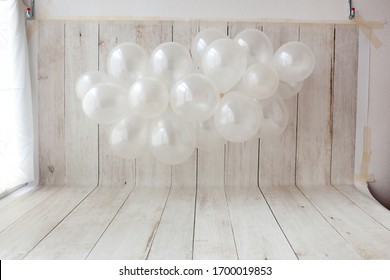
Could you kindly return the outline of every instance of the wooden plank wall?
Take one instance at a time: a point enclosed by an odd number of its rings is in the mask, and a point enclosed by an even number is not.
[[[331,219],[332,193],[352,185],[356,104],[357,41],[358,30],[354,25],[306,24],[294,24],[247,22],[113,22],[39,21],[39,84],[40,178],[42,187],[65,186],[56,194],[59,200],[65,195],[75,195],[75,188],[84,203],[68,216],[67,207],[76,207],[62,202],[56,212],[64,215],[62,223],[33,250],[38,255],[41,248],[57,247],[58,234],[63,236],[61,248],[53,250],[53,258],[129,258],[238,259],[352,258],[357,258],[356,254],[336,231],[329,229],[328,222],[322,218],[318,208],[329,214],[329,223],[337,223]],[[126,41],[136,42],[151,52],[159,43],[172,40],[190,47],[191,40],[200,28],[218,27],[231,37],[247,27],[262,29],[271,39],[275,49],[287,41],[300,40],[312,47],[316,57],[315,71],[307,80],[299,96],[287,101],[290,119],[286,132],[280,137],[268,140],[256,139],[241,144],[229,143],[212,154],[197,150],[186,163],[172,167],[161,164],[148,155],[140,159],[127,161],[111,156],[107,141],[110,127],[95,124],[83,115],[81,106],[74,93],[74,83],[82,72],[99,69],[104,70],[108,51],[117,44]],[[72,215],[84,217],[84,238],[74,238],[72,228],[80,224],[80,220],[72,219]],[[321,204],[318,188],[330,194],[328,202]],[[300,228],[312,232],[304,238],[314,239],[307,243],[298,234]],[[65,249],[76,246],[83,248],[73,255]],[[91,216],[99,217],[99,222],[89,220]],[[126,231],[130,224],[138,231]],[[350,229],[351,225],[344,229],[346,235]],[[234,236],[246,236],[237,240]],[[114,203],[118,207],[107,207]],[[91,240],[99,241],[96,246]],[[313,197],[312,203],[306,197]]]

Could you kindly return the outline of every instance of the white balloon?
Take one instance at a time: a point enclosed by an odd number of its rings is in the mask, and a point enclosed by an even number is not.
[[[107,67],[108,73],[112,75],[121,85],[127,89],[132,83],[141,78],[145,76],[148,70],[148,62],[149,58],[146,51],[140,46],[134,43],[123,43],[116,46],[109,54],[107,60]]]
[[[196,144],[195,126],[194,123],[188,122],[181,119],[168,109],[163,115],[153,120],[151,127],[151,135],[149,148],[152,154],[160,161],[166,164],[173,165],[181,163],[187,160],[192,154],[195,148]]]
[[[128,95],[128,103],[131,111],[140,116],[148,119],[156,117],[162,114],[166,109],[168,105],[169,101],[169,93],[165,85],[155,78],[148,77],[139,80],[133,83],[129,90]]]
[[[315,57],[311,49],[305,44],[301,42],[290,42],[281,46],[276,52],[272,60],[272,64],[274,68],[279,75],[280,80],[287,82],[297,82],[302,81],[308,77],[312,72],[314,68],[315,61]]]
[[[201,150],[203,150],[209,152],[216,150],[225,144],[226,144],[226,140],[220,135],[216,129],[215,124],[214,117],[211,118],[202,122],[197,123],[196,130],[196,139],[197,147]]]
[[[199,64],[201,60],[203,53],[209,44],[218,39],[222,38],[226,38],[227,36],[225,33],[218,29],[214,28],[207,28],[197,33],[197,34],[194,38],[191,45],[191,53],[194,63]]]
[[[102,83],[93,86],[85,95],[82,102],[82,106],[85,114],[90,118],[94,120],[99,123],[106,124],[112,123],[118,121],[123,118],[129,113],[129,109],[127,105],[126,91],[121,87],[115,84],[106,83]]]
[[[233,86],[237,84],[245,71],[247,63],[246,52],[236,42],[230,39],[225,38],[223,39],[217,39],[210,44],[204,52],[202,59],[202,72],[214,82],[222,93],[227,93]]]
[[[90,88],[99,83],[112,83],[115,81],[114,80],[111,76],[106,73],[99,71],[88,71],[90,72],[83,73],[78,79],[76,83],[76,94],[79,100],[82,100]]]
[[[259,124],[260,122],[259,134],[258,134],[260,138],[270,138],[281,135],[285,130],[288,124],[289,118],[288,110],[287,106],[282,98],[278,95],[274,95],[274,96],[268,99],[264,100],[259,100],[257,101],[260,118]]]
[[[259,30],[255,29],[246,29],[235,36],[234,40],[246,50],[248,59],[248,66],[253,64],[260,63],[267,63],[272,60],[273,52],[273,47],[271,41],[267,35],[263,32]]]
[[[170,95],[170,103],[173,110],[179,116],[188,121],[193,121],[200,122],[210,118],[215,113],[219,99],[219,91],[217,87],[207,76],[200,74],[189,74],[173,86]]]
[[[242,88],[244,92],[248,94],[252,97],[256,99],[265,99],[271,97],[276,91],[278,87],[279,83],[279,79],[278,75],[274,69],[267,64],[257,63],[249,67],[245,72],[242,79]]]
[[[293,97],[299,93],[302,88],[304,83],[303,81],[295,82],[291,82],[291,83],[280,81],[279,86],[276,93],[284,99],[292,98]]]
[[[192,60],[188,50],[183,46],[175,42],[165,42],[167,43],[160,44],[153,52],[150,59],[150,68],[152,75],[164,83],[169,90],[171,89],[172,85],[178,81],[182,78],[192,70]]]
[[[222,137],[231,142],[243,142],[248,140],[255,136],[259,128],[259,116],[257,106],[253,99],[246,95],[237,91],[232,91],[223,97],[220,102],[214,117],[216,128]]]
[[[149,129],[149,125],[147,120],[134,114],[130,114],[127,118],[123,119],[112,128],[109,141],[113,153],[119,157],[126,159],[134,159],[142,156],[148,152],[148,142],[150,133]]]

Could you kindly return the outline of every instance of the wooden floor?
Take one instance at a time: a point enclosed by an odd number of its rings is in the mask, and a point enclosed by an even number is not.
[[[299,188],[295,186],[258,186],[257,182],[237,186],[233,180],[222,186],[204,184],[200,180],[197,186],[174,184],[170,186],[145,186],[142,181],[136,185],[127,185],[89,187],[41,187],[18,191],[0,200],[0,259],[278,259],[390,259],[390,212],[352,187]],[[198,165],[198,173],[203,172]]]

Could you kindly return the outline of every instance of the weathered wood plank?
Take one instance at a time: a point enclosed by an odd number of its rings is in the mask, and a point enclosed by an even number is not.
[[[220,150],[210,153],[198,151],[198,187],[196,205],[196,214],[194,238],[194,246],[193,259],[238,259],[233,233],[231,226],[231,222],[227,205],[226,196],[224,186],[224,147],[221,147]]]
[[[136,160],[136,186],[135,188],[88,257],[90,259],[146,259],[148,255],[156,233],[166,202],[171,186],[171,166],[165,165],[156,161],[150,153]],[[149,51],[154,49],[157,45],[163,41],[172,41],[172,24],[167,22],[149,22],[136,25],[136,42]]]
[[[107,186],[100,186],[93,191],[83,202],[70,212],[68,216],[45,237],[24,259],[85,259],[93,248],[127,198],[133,186],[126,186],[122,188],[114,188]]]
[[[236,259],[238,258],[233,235],[229,213],[227,206],[226,196],[224,186],[224,168],[225,148],[223,147],[212,152],[198,151],[198,186],[196,206],[196,217],[194,237],[194,246],[193,259]],[[218,28],[227,34],[228,26],[226,22],[200,22],[200,30],[210,27]]]
[[[67,148],[67,180],[68,184],[96,186],[98,177],[98,127],[90,120],[85,117],[73,90],[74,84],[79,74],[86,71],[97,70],[98,64],[98,33],[99,25],[95,23],[88,23],[66,22],[65,29],[66,62],[65,77],[67,91],[65,101],[66,108]],[[93,192],[74,210],[36,247],[32,250],[26,258],[31,259],[85,259],[90,252],[134,187],[134,168],[123,172],[123,168],[115,168],[115,162],[113,168],[105,171],[104,175],[107,176],[109,171],[112,179],[110,184],[100,186]],[[124,35],[119,32],[115,32],[115,36],[129,36],[128,32]],[[120,178],[124,173],[133,179],[128,178]],[[130,179],[129,184],[123,182]],[[80,166],[80,162],[86,163]],[[82,229],[83,234],[79,236]],[[75,141],[79,145],[74,145]],[[79,148],[71,148],[75,146]]]
[[[330,186],[322,186],[318,187],[310,186],[301,187],[304,193],[319,211],[326,219],[353,247],[360,256],[364,259],[390,259],[390,231],[370,217],[352,202],[346,198]]]
[[[25,215],[1,233],[0,234],[0,259],[22,259],[42,240],[74,209],[77,205],[81,203],[86,196],[91,192],[92,188],[84,188],[68,186],[69,187],[63,187],[57,192],[50,196],[35,207]]]
[[[260,139],[259,180],[262,187],[271,187],[274,185],[291,186],[295,186],[296,152],[296,144],[297,114],[297,96],[286,100],[289,116],[288,126],[282,135],[268,139]],[[298,40],[299,32],[299,28],[298,24],[265,24],[263,27],[263,31],[270,39],[273,45],[275,51],[282,45],[288,42]]]
[[[135,160],[128,160],[122,159],[117,156],[112,154],[109,143],[109,137],[113,125],[99,125],[99,186],[111,186],[116,187],[128,185],[133,186],[135,183]],[[135,27],[137,23],[133,22],[116,22],[104,21],[99,24],[99,70],[107,73],[107,58],[110,51],[117,45],[124,42],[135,42],[137,36]]]
[[[308,107],[318,109],[305,116],[299,121],[299,129],[308,128],[306,135],[299,131],[298,138],[298,148],[300,143],[308,147],[316,147],[307,149],[310,153],[304,152],[307,156],[312,155],[306,162],[297,162],[302,167],[301,171],[317,173],[318,179],[310,178],[310,174],[301,173],[296,175],[300,178],[299,187],[318,210],[343,238],[349,241],[358,254],[364,259],[375,258],[388,258],[387,251],[382,249],[390,244],[390,235],[387,229],[377,223],[333,188],[328,185],[330,176],[328,168],[328,161],[330,164],[329,144],[328,140],[333,138],[335,142],[333,146],[337,150],[344,144],[338,140],[344,136],[337,135],[334,139],[333,128],[333,121],[336,116],[336,124],[342,123],[344,116],[340,117],[339,112],[332,116],[333,109],[342,110],[348,110],[338,105],[332,108],[332,88],[327,86],[323,77],[325,73],[330,73],[332,82],[333,69],[333,55],[331,46],[334,45],[336,51],[343,45],[344,37],[338,42],[334,42],[333,26],[329,26],[322,35],[314,31],[317,27],[307,26],[301,29],[301,38],[311,46],[317,56],[317,66],[313,76],[312,83],[308,83],[306,90],[315,91],[315,95],[311,98],[307,97],[299,104]],[[336,180],[345,180],[345,167],[340,167],[341,173],[336,175]],[[355,114],[347,111],[345,117],[349,119],[352,123]],[[352,169],[353,161],[347,161],[347,168]],[[335,78],[335,86],[339,86],[339,77]],[[317,123],[315,125],[311,119],[315,115]],[[361,228],[370,228],[369,234]],[[328,50],[320,49],[324,46],[328,46]],[[338,95],[334,100],[340,102]],[[321,146],[324,152],[319,154]],[[335,163],[335,169],[341,163]],[[298,155],[303,152],[298,149]],[[310,113],[310,109],[304,111]],[[355,129],[349,129],[350,133]],[[354,133],[349,136],[353,137]],[[355,222],[359,221],[359,225]]]
[[[338,25],[335,31],[335,54],[333,87],[332,132],[332,158],[331,181],[332,185],[345,185],[343,184],[353,185],[354,179],[355,145],[356,125],[357,91],[358,48],[358,28],[355,26]]]
[[[225,164],[225,189],[232,226],[239,259],[296,259],[296,256],[282,232],[258,187],[259,140],[258,137],[244,143],[228,143],[226,147]],[[241,31],[247,28],[255,28],[260,29],[261,25],[254,23],[229,23],[229,34],[231,39]]]
[[[228,204],[237,251],[239,259],[296,259],[295,254],[274,217],[272,212],[257,185],[258,155],[258,139],[254,139],[245,143],[228,143],[225,162],[225,185]]]
[[[172,166],[172,185],[168,199],[155,237],[149,254],[148,259],[192,259],[195,202],[196,192],[196,179],[197,157],[195,152],[185,163]],[[192,38],[196,35],[198,27],[198,22],[189,23],[187,22],[173,22],[173,41],[181,44],[190,49]]]
[[[65,148],[64,85],[64,68],[65,64],[64,57],[64,25],[63,21],[38,21],[39,35],[38,72],[38,106],[39,114],[38,118],[39,134],[39,150],[40,180],[40,185],[64,185],[66,173]]]
[[[15,222],[48,197],[61,189],[60,187],[45,186],[43,187],[24,187],[15,192],[0,200],[0,232],[4,231],[4,230]]]
[[[259,180],[261,189],[279,224],[299,259],[316,259],[359,258],[351,246],[342,245],[345,241],[332,226],[328,223],[299,190],[295,186],[295,157],[296,130],[300,123],[295,120],[297,112],[296,102],[293,98],[289,102],[290,116],[290,121],[286,131],[279,139],[265,140],[261,142],[260,153]],[[284,25],[264,25],[264,31],[270,36],[275,48],[286,42],[298,40],[299,32],[298,26]],[[306,110],[306,106],[313,106],[305,101],[306,96],[302,97],[299,92],[298,101],[301,97],[304,101],[299,101],[298,114]],[[310,153],[305,156],[305,161],[299,158],[297,164],[303,165],[309,171],[309,161],[313,160]],[[329,33],[320,27],[316,29],[319,34],[314,36],[321,37]],[[304,130],[300,134],[317,133],[321,139],[321,132]],[[317,56],[324,56],[323,60],[331,60],[332,56],[328,54],[327,58],[323,53],[318,53]],[[303,93],[314,95],[318,92],[312,88],[312,92]],[[311,114],[315,114],[313,108],[310,108]],[[318,102],[317,106],[327,106]],[[328,123],[320,118],[320,123]],[[329,116],[324,113],[318,117]],[[329,76],[331,68],[326,74]],[[305,81],[309,85],[313,82]],[[322,165],[316,168],[321,169]],[[319,169],[319,173],[324,171]]]
[[[264,188],[263,192],[277,220],[299,259],[361,259],[349,242],[347,242],[324,218],[316,209],[308,199],[296,188],[279,186],[275,186],[272,188]]]
[[[327,129],[331,125],[330,135],[332,142],[332,153],[331,162],[332,166],[331,175],[332,184],[337,185],[339,189],[344,188],[340,185],[353,184],[355,130],[356,104],[357,68],[358,43],[356,27],[344,26],[338,26],[335,30],[334,53],[334,62],[332,60],[331,68],[334,64],[334,68],[331,72],[331,87],[328,94],[331,98],[329,119],[327,127],[324,121],[322,123],[325,136],[327,135]],[[307,182],[299,187],[318,210],[327,220],[344,238],[350,242],[363,259],[377,259],[388,258],[388,249],[382,249],[390,246],[390,235],[389,230],[370,217],[354,203],[332,187],[325,185],[317,186],[311,185]],[[328,72],[329,66],[327,62],[321,64],[323,71]],[[314,31],[307,31],[303,33],[303,37],[312,36]],[[326,42],[330,41],[333,33],[329,31]],[[325,100],[326,92],[319,90],[320,94],[325,95],[321,100]],[[318,145],[318,142],[311,141],[309,146]],[[322,103],[324,107],[328,107],[327,103]],[[328,155],[323,160],[328,161]],[[318,50],[317,56],[321,55]],[[327,178],[324,183],[328,183]],[[362,228],[371,230],[362,230]],[[320,76],[318,73],[318,81]]]
[[[373,199],[369,197],[361,192],[354,186],[346,185],[340,186],[333,186],[348,199],[350,200],[366,213],[385,227],[390,230],[390,212],[383,206]]]
[[[300,26],[300,40],[308,45],[313,51],[316,59],[314,71],[306,80],[298,98],[298,109],[297,152],[296,175],[297,185],[330,185],[331,148],[332,132],[332,82],[334,55],[334,25],[316,25],[306,24]]]
[[[65,88],[65,146],[66,168],[66,177],[65,184],[70,185],[87,185],[96,186],[98,182],[98,125],[86,117],[82,109],[81,102],[77,97],[75,91],[75,85],[77,80],[82,73],[89,71],[98,70],[98,23],[91,23],[65,22],[65,74],[64,78]]]
[[[0,203],[0,258],[13,259],[84,259],[125,259],[191,259],[266,259],[329,259],[388,258],[390,218],[389,212],[351,186],[353,159],[356,70],[357,60],[353,53],[357,50],[356,31],[353,26],[336,26],[336,34],[332,25],[301,25],[300,38],[315,50],[317,61],[315,71],[298,97],[287,101],[290,112],[289,126],[283,136],[271,140],[261,139],[260,150],[257,140],[241,144],[227,144],[225,148],[211,153],[200,152],[182,165],[170,167],[160,164],[149,155],[139,160],[122,160],[110,154],[107,139],[111,128],[107,126],[98,127],[84,117],[73,92],[73,83],[86,65],[104,70],[108,51],[118,43],[126,41],[138,42],[150,52],[161,42],[174,40],[188,45],[199,23],[180,22],[173,25],[166,23],[105,22],[100,25],[99,50],[97,55],[97,32],[95,23],[77,22],[67,23],[64,30],[64,22],[41,21],[39,25],[39,87],[41,170],[42,185],[46,186],[19,198]],[[273,42],[275,50],[282,43],[299,39],[298,25],[266,24],[263,29]],[[231,36],[247,27],[260,27],[259,23],[231,23],[228,29],[226,23],[200,22],[200,28],[213,26],[229,32]],[[100,174],[100,185],[97,189],[74,187],[81,184],[91,187],[96,185],[98,165]],[[67,188],[55,188],[49,184],[63,186]],[[257,189],[257,173],[261,185]],[[81,140],[79,147],[73,144]],[[294,186],[297,179],[299,189]]]

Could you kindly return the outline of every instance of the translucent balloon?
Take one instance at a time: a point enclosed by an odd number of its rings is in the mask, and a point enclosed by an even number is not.
[[[196,130],[196,139],[197,147],[202,150],[209,152],[213,151],[224,145],[227,141],[220,135],[216,129],[215,124],[214,117],[211,118],[202,122],[197,123]]]
[[[123,43],[118,45],[109,53],[107,61],[107,67],[108,73],[112,75],[121,85],[127,89],[132,83],[141,78],[144,77],[148,70],[148,62],[149,58],[145,50],[140,46],[134,43]]]
[[[222,93],[227,93],[241,78],[246,69],[247,61],[246,54],[243,48],[241,47],[233,40],[224,38],[225,39],[218,39],[211,43],[204,52],[202,59],[202,72],[214,82]]]
[[[265,99],[271,97],[276,91],[278,87],[279,83],[279,79],[278,75],[273,68],[266,64],[258,63],[249,67],[245,72],[242,79],[242,88],[244,92],[248,94],[252,97],[256,99]]]
[[[217,131],[221,134],[222,137],[231,142],[243,142],[248,140],[255,136],[259,128],[259,116],[257,106],[253,99],[246,95],[237,91],[233,91],[223,97],[220,102],[214,117]]]
[[[227,37],[226,33],[222,32],[220,29],[212,28],[207,28],[197,33],[197,34],[193,40],[191,46],[191,53],[194,63],[198,64],[201,60],[203,53],[209,44],[218,39]]]
[[[147,120],[134,114],[130,114],[129,116],[121,121],[115,125],[111,131],[109,142],[113,153],[119,157],[126,159],[134,159],[141,156],[145,154],[148,150],[149,129]]]
[[[173,110],[179,116],[188,121],[193,121],[200,122],[210,118],[216,110],[219,99],[219,91],[215,84],[207,77],[201,74],[189,74],[173,86],[170,95],[170,103]]]
[[[260,63],[267,63],[272,60],[273,52],[273,47],[271,42],[267,35],[263,32],[259,30],[255,29],[246,29],[235,36],[234,40],[246,50],[248,59],[248,66],[253,64]]]
[[[92,87],[85,95],[82,102],[82,106],[85,114],[90,118],[94,120],[99,123],[105,124],[112,123],[118,121],[123,118],[129,113],[129,109],[127,105],[126,91],[121,87],[115,84],[105,83],[101,83],[103,84],[98,84]]]
[[[281,135],[287,127],[289,119],[288,109],[284,101],[279,95],[275,95],[270,98],[265,100],[261,100],[257,101],[260,118],[259,138],[269,138]]]
[[[281,81],[280,80],[279,86],[276,93],[284,99],[292,98],[293,97],[299,93],[302,88],[304,83],[303,81],[297,82],[293,82],[289,83]]]
[[[177,116],[169,109],[161,116],[153,120],[151,127],[150,150],[155,157],[163,163],[172,165],[181,163],[187,160],[192,154],[195,148],[196,142],[195,127],[194,123],[188,122],[181,119]]]
[[[140,116],[148,119],[156,117],[162,114],[166,109],[168,105],[169,101],[169,93],[165,85],[155,78],[148,77],[137,81],[133,83],[129,90],[128,95],[128,103],[130,107],[131,111]]]
[[[98,71],[91,71],[89,72],[83,73],[79,78],[76,83],[76,94],[79,99],[82,100],[90,88],[99,83],[112,83],[115,81],[114,80],[111,76],[106,73]]]
[[[183,46],[175,42],[167,42],[158,46],[153,52],[150,59],[150,68],[152,75],[164,83],[169,90],[171,89],[172,85],[178,81],[182,78],[192,70],[192,60],[188,50]]]
[[[295,82],[302,81],[308,77],[313,71],[315,62],[315,58],[313,53],[311,49],[305,44],[301,42],[290,42],[281,46],[276,52],[272,60],[272,64],[276,71],[279,75],[280,80],[287,82]]]

